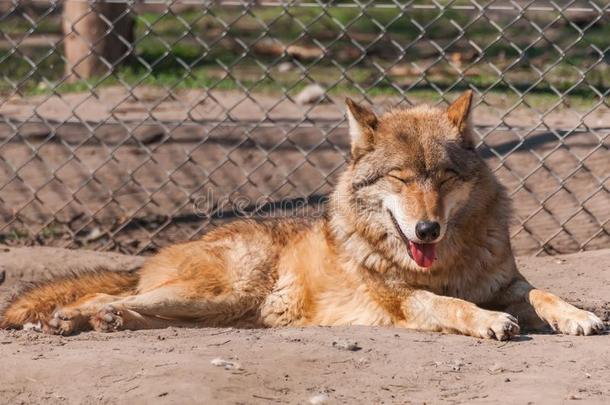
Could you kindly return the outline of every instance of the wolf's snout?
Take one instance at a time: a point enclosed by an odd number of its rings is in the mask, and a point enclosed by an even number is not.
[[[440,235],[441,227],[439,223],[435,221],[420,221],[416,224],[415,231],[416,235],[421,241],[426,242],[432,242],[436,240]]]

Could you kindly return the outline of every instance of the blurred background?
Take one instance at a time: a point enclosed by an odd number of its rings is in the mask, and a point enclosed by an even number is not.
[[[444,105],[468,88],[475,91],[474,121],[479,139],[478,150],[508,189],[514,201],[513,242],[516,254],[542,255],[610,247],[609,145],[610,7],[607,0],[597,1],[297,1],[111,0],[19,1],[0,0],[0,243],[12,245],[36,244],[148,254],[170,243],[197,238],[212,227],[239,216],[262,217],[319,213],[349,154],[343,99],[347,97],[374,105],[377,110],[423,102]]]

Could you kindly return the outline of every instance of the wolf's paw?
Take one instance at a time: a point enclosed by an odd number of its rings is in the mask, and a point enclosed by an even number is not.
[[[565,313],[559,314],[555,317],[547,320],[555,332],[571,335],[588,335],[600,333],[605,330],[605,326],[601,320],[594,314],[590,312],[575,308]]]
[[[111,305],[107,305],[101,309],[96,315],[92,317],[91,322],[94,330],[101,332],[111,332],[121,330],[123,325],[123,320],[122,315],[120,310],[115,307]]]
[[[80,311],[76,310],[69,310],[57,309],[48,321],[44,323],[42,328],[44,333],[58,335],[68,336],[75,332],[79,323],[81,315]]]
[[[508,340],[513,336],[519,335],[520,331],[517,319],[509,314],[501,312],[492,312],[490,311],[486,318],[482,323],[479,332],[479,336],[485,338],[496,339],[501,341]]]

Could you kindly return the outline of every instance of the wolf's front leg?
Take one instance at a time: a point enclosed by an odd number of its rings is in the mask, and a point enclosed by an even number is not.
[[[533,315],[549,325],[556,332],[572,335],[589,335],[603,332],[605,328],[604,324],[595,314],[578,308],[566,302],[560,298],[550,293],[535,288],[522,278],[514,280],[499,299],[507,306],[507,311],[512,313],[521,320],[531,319]]]
[[[477,337],[504,340],[519,334],[519,327],[515,318],[507,313],[485,310],[478,307],[472,303],[459,299],[437,295],[424,290],[417,290],[412,292],[407,299],[403,301],[402,307],[405,317],[403,326],[412,329],[456,333]]]

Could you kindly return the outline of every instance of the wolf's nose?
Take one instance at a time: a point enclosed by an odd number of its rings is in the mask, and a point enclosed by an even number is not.
[[[429,242],[433,241],[439,237],[441,228],[439,223],[435,221],[419,221],[416,225],[415,229],[417,237],[421,240],[425,242]]]

